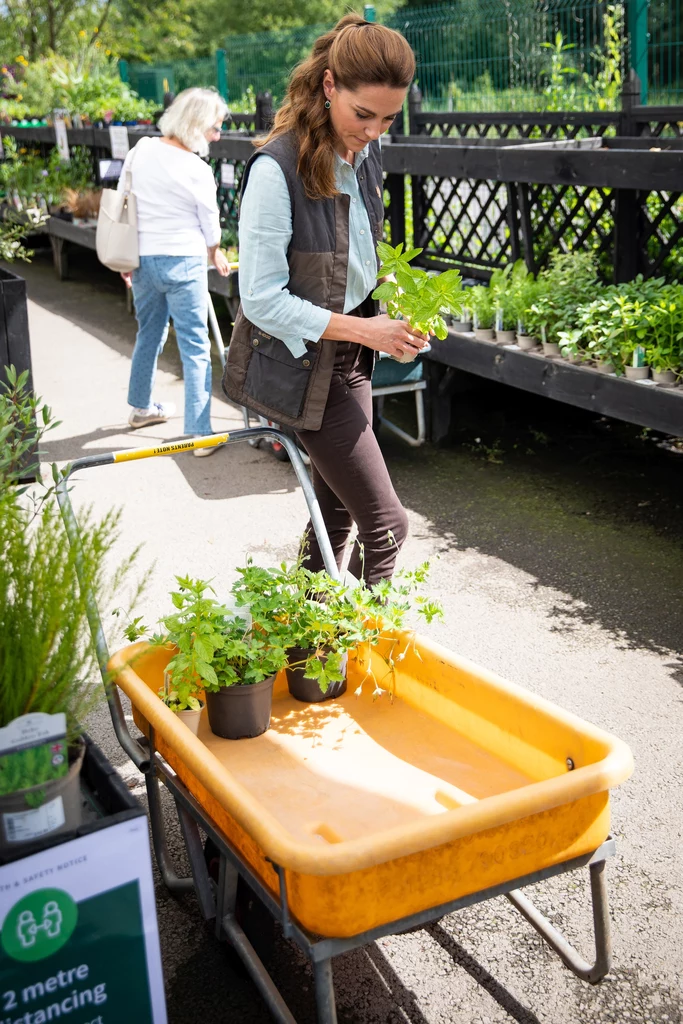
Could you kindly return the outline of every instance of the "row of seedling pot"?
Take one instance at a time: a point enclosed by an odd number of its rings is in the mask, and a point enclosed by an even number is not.
[[[291,697],[308,704],[339,697],[345,692],[348,658],[358,659],[365,669],[356,691],[358,696],[366,683],[377,696],[391,686],[394,668],[401,651],[392,647],[386,665],[387,678],[376,679],[371,667],[370,652],[385,635],[396,639],[398,647],[409,645],[412,634],[404,629],[405,618],[411,610],[429,622],[442,613],[438,605],[417,593],[427,578],[428,565],[398,573],[393,582],[385,581],[370,587],[359,581],[337,581],[324,572],[311,572],[300,562],[266,569],[250,562],[239,570],[226,602],[219,599],[209,581],[176,576],[177,588],[170,594],[174,610],[160,620],[160,631],[151,634],[137,617],[124,629],[131,643],[142,639],[172,651],[158,696],[196,735],[205,709],[211,732],[230,740],[259,736],[269,728],[273,690],[277,674],[284,669]]]
[[[528,272],[522,260],[494,272],[488,286],[476,286],[466,290],[465,307],[452,328],[462,332],[473,331],[476,339],[517,346],[520,350],[542,352],[546,356],[616,375],[669,387],[679,384],[683,377],[683,284],[666,284],[663,279],[645,279],[641,276],[628,283],[608,286],[601,283],[591,253],[554,253],[548,267],[535,276]]]

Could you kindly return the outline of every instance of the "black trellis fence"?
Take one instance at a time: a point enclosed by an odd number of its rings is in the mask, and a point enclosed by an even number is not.
[[[420,261],[427,267],[457,266],[470,277],[486,279],[494,269],[522,257],[534,272],[546,265],[552,250],[588,249],[595,253],[605,279],[628,280],[640,273],[647,277],[661,275],[677,281],[683,278],[683,107],[645,107],[638,105],[639,83],[633,74],[626,84],[619,112],[527,112],[483,113],[422,111],[420,91],[413,87],[410,98],[408,134],[401,122],[392,131],[393,149],[384,166],[391,169],[396,155],[411,145],[425,144],[423,166],[427,169],[431,146],[470,154],[465,174],[454,174],[452,159],[447,174],[421,173],[420,161],[414,162],[415,173],[389,173],[386,180],[388,230],[393,243],[404,241],[424,249]],[[594,152],[594,177],[587,166],[584,181],[569,170],[555,182],[533,174],[543,148],[539,143],[555,143],[557,158],[575,140],[603,140]],[[646,150],[678,152],[679,175],[669,175],[666,189],[645,177],[635,189],[628,179],[634,149],[642,166]],[[622,152],[623,188],[600,182],[605,147]],[[525,139],[535,147],[529,151],[524,180],[516,180],[511,169],[513,159],[520,168],[519,158]],[[502,153],[494,175],[485,175],[487,149]]]
[[[605,279],[629,280],[639,273],[683,281],[683,107],[645,107],[638,104],[639,83],[631,76],[624,91],[622,109],[617,112],[521,112],[483,113],[422,111],[418,91],[411,92],[408,124],[396,124],[384,150],[387,238],[423,247],[420,263],[429,268],[459,267],[465,276],[486,280],[494,269],[522,257],[534,272],[545,266],[552,250],[588,249],[596,254]],[[228,241],[236,239],[237,202],[244,166],[252,151],[252,137],[268,128],[273,116],[271,97],[259,95],[255,114],[233,114],[230,130],[211,149],[222,222]],[[89,147],[96,170],[99,158],[109,156],[107,130],[82,129],[69,131],[69,144]],[[48,152],[55,141],[51,128],[23,129],[1,128],[2,134],[11,134]],[[140,134],[155,129],[130,129],[131,145]]]

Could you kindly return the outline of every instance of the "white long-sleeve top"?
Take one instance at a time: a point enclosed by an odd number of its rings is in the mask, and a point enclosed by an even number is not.
[[[210,166],[195,154],[163,142],[160,138],[142,137],[127,155],[118,184],[119,191],[124,188],[127,170],[131,167],[132,189],[137,201],[139,245],[140,256],[153,255],[193,256],[206,254],[206,249],[218,244],[221,237],[214,176]]]

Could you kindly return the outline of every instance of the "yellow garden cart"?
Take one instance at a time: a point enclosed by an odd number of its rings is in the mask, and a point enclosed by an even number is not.
[[[204,714],[197,737],[157,698],[170,652],[136,643],[110,657],[96,606],[91,603],[90,622],[103,675],[116,680],[107,693],[117,739],[145,777],[155,854],[164,883],[175,892],[195,891],[204,917],[215,920],[216,936],[227,939],[243,960],[276,1021],[295,1021],[236,916],[238,880],[243,880],[313,963],[318,1022],[332,1024],[337,1020],[332,975],[332,958],[384,936],[423,926],[457,910],[504,894],[580,979],[597,984],[609,970],[611,957],[605,867],[615,848],[610,835],[610,789],[625,780],[633,769],[630,751],[621,741],[525,690],[421,637],[400,636],[386,639],[369,654],[349,659],[349,691],[339,699],[308,706],[290,698],[283,678],[275,683],[271,729],[255,739],[232,741],[213,735]],[[582,868],[590,871],[595,939],[595,961],[586,962],[521,891],[535,882]],[[257,428],[214,437],[81,458],[66,469],[58,485],[59,502],[72,543],[78,545],[78,530],[67,483],[84,469],[188,451],[200,446],[253,440],[274,432]],[[159,787],[162,782],[174,798],[191,867],[191,878],[179,878],[170,860]],[[317,502],[295,443],[279,433],[299,479],[330,573],[337,573]],[[387,675],[389,646],[397,642],[407,651],[392,675],[393,700],[373,700],[368,687],[358,698],[353,692],[370,667],[378,680]],[[218,879],[209,877],[199,829],[207,835],[219,853]],[[141,738],[132,736],[123,714],[119,688],[129,697]]]

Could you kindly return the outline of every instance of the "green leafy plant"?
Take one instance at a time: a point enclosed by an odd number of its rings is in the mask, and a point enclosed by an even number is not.
[[[657,330],[656,323],[663,324],[662,317],[667,321],[671,314],[676,318],[683,294],[681,286],[665,286],[662,279],[645,279],[640,275],[631,282],[599,289],[597,297],[591,302],[578,305],[574,312],[575,327],[558,331],[562,355],[569,357],[592,357],[611,364],[620,376],[627,365],[632,364],[635,353],[639,365],[643,365],[643,355],[648,358],[647,351],[658,346],[659,334],[667,335],[666,326],[662,332]],[[666,363],[676,363],[676,338],[671,339],[669,330],[669,338],[664,343],[667,354]],[[674,305],[674,310],[665,312],[666,300]]]
[[[473,314],[475,328],[484,329],[489,329],[493,327],[495,313],[493,296],[489,288],[483,285],[478,285],[467,289],[466,294],[466,301]]]
[[[557,30],[553,42],[541,42],[541,48],[548,51],[549,61],[545,69],[547,80],[543,91],[546,98],[546,109],[550,111],[560,111],[571,109],[576,101],[576,81],[579,74],[578,69],[568,62],[568,55],[576,46],[572,43],[565,43],[563,33]]]
[[[650,304],[644,314],[651,331],[645,346],[647,363],[658,371],[672,370],[680,375],[683,368],[683,286],[678,285],[665,288],[658,301]]]
[[[96,654],[88,631],[86,590],[81,590],[76,563],[87,588],[101,607],[107,604],[114,593],[119,593],[128,579],[138,551],[111,569],[111,556],[119,534],[119,513],[113,510],[98,520],[89,509],[79,513],[81,540],[78,550],[70,545],[53,490],[39,483],[33,492],[15,485],[24,477],[45,432],[55,425],[50,410],[28,391],[28,374],[17,375],[13,369],[6,370],[8,383],[0,386],[0,727],[29,712],[66,713],[68,739],[73,742],[100,692]],[[141,592],[137,587],[133,599]]]
[[[250,563],[238,570],[240,578],[232,590],[238,604],[246,606],[258,627],[280,648],[297,648],[310,653],[303,663],[305,677],[317,680],[324,694],[332,682],[342,680],[344,657],[356,651],[374,647],[384,637],[404,629],[406,616],[412,610],[428,623],[442,614],[440,606],[418,592],[427,580],[429,565],[425,563],[414,570],[400,570],[391,581],[386,580],[369,587],[362,581],[351,583],[334,580],[325,572],[313,573],[297,562],[289,567],[284,563],[275,568],[263,568]],[[375,695],[383,691],[375,678]]]
[[[560,332],[570,330],[576,326],[576,313],[577,307],[592,300],[599,285],[594,257],[588,252],[573,252],[565,253],[555,252],[551,258],[549,266],[539,273],[536,284],[535,299],[523,315],[527,332],[547,342],[560,342]]]
[[[238,578],[231,591],[237,610],[233,611],[218,600],[209,581],[177,576],[178,589],[170,594],[176,611],[160,620],[161,632],[147,637],[153,645],[176,649],[167,666],[165,684],[158,694],[173,711],[195,708],[199,692],[258,683],[287,666],[303,665],[305,677],[316,680],[324,694],[331,683],[343,679],[347,654],[362,658],[367,671],[357,691],[359,695],[367,679],[373,679],[375,697],[385,691],[371,669],[369,651],[382,640],[388,640],[387,673],[392,673],[415,638],[412,633],[401,649],[397,633],[404,629],[406,617],[412,611],[427,622],[443,615],[439,604],[419,593],[428,576],[428,563],[396,574],[393,581],[383,581],[369,588],[362,582],[347,583],[332,579],[326,572],[313,573],[300,562],[265,569],[250,561],[238,570]],[[138,617],[125,627],[125,636],[132,642],[149,633]],[[295,647],[307,653],[305,659],[292,662],[289,653]]]
[[[592,105],[591,109],[604,110],[613,110],[618,109],[621,97],[626,41],[624,4],[608,4],[603,15],[603,41],[602,46],[594,48],[591,55],[597,68],[597,73],[583,73],[583,79]]]
[[[283,668],[287,660],[284,647],[270,641],[256,623],[239,617],[217,600],[209,581],[177,576],[178,589],[170,595],[176,611],[161,619],[162,632],[152,637],[152,644],[178,648],[167,667],[171,691],[177,694],[175,711],[194,707],[191,701],[200,689],[216,691],[223,687],[256,684]],[[159,695],[164,698],[166,691],[162,690]]]
[[[517,330],[525,321],[526,312],[534,304],[538,289],[533,273],[528,271],[522,259],[493,272],[489,284],[494,310],[500,311],[503,330]]]
[[[433,333],[441,340],[446,339],[448,331],[444,316],[459,314],[464,303],[461,278],[458,270],[450,270],[440,274],[432,275],[423,270],[411,266],[410,262],[423,251],[420,247],[403,251],[403,242],[394,248],[386,243],[378,243],[377,250],[381,263],[378,277],[394,276],[395,280],[382,282],[373,293],[373,298],[387,305],[388,315],[393,319],[405,319],[414,328],[425,334]]]
[[[4,216],[0,221],[0,259],[10,263],[20,260],[29,263],[34,254],[33,250],[24,245],[26,238],[32,231],[40,229],[47,219],[42,213],[22,216],[10,209],[6,211]]]
[[[82,40],[73,56],[52,52],[34,61],[24,62],[20,72],[6,65],[2,75],[2,91],[13,103],[12,116],[42,116],[55,109],[62,109],[93,121],[101,119],[108,115],[124,120],[150,118],[156,109],[156,104],[139,98],[129,85],[121,80],[116,59],[96,42],[93,46]]]

